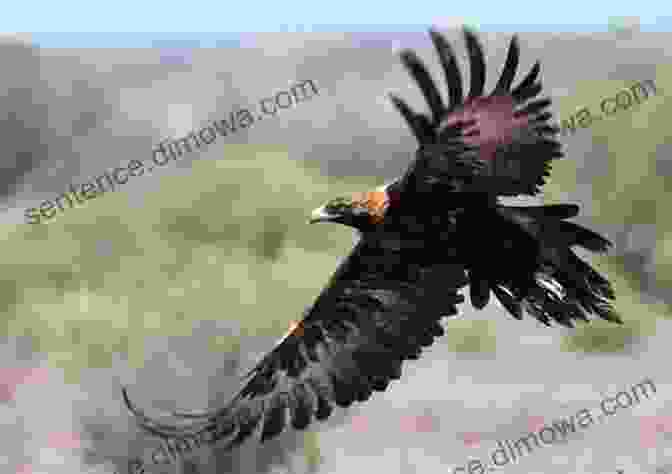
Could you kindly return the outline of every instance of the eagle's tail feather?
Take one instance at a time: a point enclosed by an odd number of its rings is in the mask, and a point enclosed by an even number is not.
[[[519,320],[522,308],[547,326],[551,320],[568,327],[573,327],[573,320],[589,321],[588,315],[595,315],[602,319],[619,324],[623,323],[612,304],[615,296],[611,283],[573,252],[572,247],[579,246],[594,252],[605,252],[611,246],[611,242],[597,233],[579,225],[565,220],[575,212],[562,212],[562,205],[529,207],[498,206],[497,213],[503,219],[501,228],[513,248],[499,249],[495,246],[495,252],[503,259],[490,272],[489,285],[495,295],[509,313]],[[571,210],[567,204],[564,210]]]

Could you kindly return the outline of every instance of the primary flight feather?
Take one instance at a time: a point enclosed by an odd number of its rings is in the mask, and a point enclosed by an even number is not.
[[[529,72],[516,87],[511,90],[518,66],[520,50],[516,36],[511,40],[503,70],[491,94],[483,96],[486,77],[484,57],[481,44],[472,32],[465,30],[464,35],[470,63],[470,85],[467,97],[463,96],[462,77],[452,47],[438,32],[431,30],[430,35],[441,63],[446,81],[449,101],[446,105],[426,66],[412,50],[401,53],[402,62],[418,85],[430,109],[430,115],[415,112],[403,99],[391,93],[391,99],[410,127],[423,152],[448,155],[452,154],[452,160],[435,160],[431,163],[435,174],[454,180],[458,174],[468,174],[469,180],[463,180],[464,191],[475,191],[500,196],[536,195],[549,172],[552,160],[563,156],[557,137],[558,129],[550,125],[550,98],[531,100],[540,94],[542,87],[539,81],[540,63],[536,62]],[[463,145],[463,150],[450,149],[452,144]]]
[[[504,68],[493,93],[484,98],[485,66],[482,50],[474,34],[466,30],[464,34],[471,67],[470,85],[465,99],[457,60],[448,42],[434,30],[430,32],[447,82],[447,106],[424,65],[412,51],[402,52],[402,60],[429,103],[430,115],[415,113],[400,97],[391,97],[420,144],[416,156],[402,177],[377,190],[334,199],[314,211],[309,222],[331,222],[349,226],[357,230],[360,240],[307,311],[280,342],[247,373],[240,389],[222,409],[202,412],[174,412],[168,421],[150,417],[132,404],[124,388],[124,401],[144,430],[164,441],[148,458],[131,460],[130,473],[141,474],[151,465],[173,463],[199,446],[215,444],[229,450],[255,434],[263,441],[275,437],[288,427],[303,430],[315,420],[327,419],[334,409],[369,399],[373,392],[386,390],[390,382],[400,378],[403,361],[415,359],[444,332],[440,319],[458,314],[457,305],[465,300],[458,291],[469,283],[472,306],[483,309],[492,292],[511,315],[518,319],[526,312],[548,326],[553,321],[569,327],[592,314],[613,322],[621,322],[610,302],[615,296],[608,281],[572,252],[575,245],[596,252],[605,252],[611,244],[602,236],[567,220],[579,214],[578,206],[566,204],[543,206],[505,206],[498,197],[537,193],[552,159],[561,156],[546,109],[551,101],[526,102],[540,93],[538,62],[518,86],[511,91],[520,50],[516,39],[512,39]]]

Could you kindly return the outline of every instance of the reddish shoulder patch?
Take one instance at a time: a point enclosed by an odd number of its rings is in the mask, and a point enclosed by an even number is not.
[[[294,320],[290,321],[289,333],[294,335],[298,337],[302,337],[304,333],[304,329],[302,321],[297,321]]]
[[[439,127],[439,135],[445,130],[460,124],[464,124],[474,121],[473,125],[466,127],[463,131],[463,139],[465,143],[481,147],[481,160],[489,160],[495,158],[495,151],[498,145],[511,142],[516,129],[529,125],[529,119],[527,115],[515,116],[515,101],[510,95],[499,95],[487,97],[480,96],[466,101],[462,107],[451,114],[443,120]]]

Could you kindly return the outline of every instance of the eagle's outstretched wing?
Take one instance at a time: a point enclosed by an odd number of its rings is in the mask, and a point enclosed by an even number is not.
[[[615,297],[611,283],[574,253],[573,247],[581,247],[592,252],[605,252],[611,245],[607,238],[567,220],[578,214],[578,206],[564,204],[556,206],[507,206],[497,202],[500,196],[534,195],[545,182],[552,160],[562,156],[561,145],[556,139],[558,130],[550,125],[549,99],[529,101],[541,93],[542,85],[537,80],[540,70],[538,61],[517,87],[511,88],[519,61],[519,47],[515,35],[511,41],[503,70],[492,93],[485,96],[485,62],[481,46],[473,33],[465,29],[464,33],[470,64],[470,87],[465,99],[456,57],[448,42],[437,31],[429,31],[445,75],[449,104],[445,105],[442,97],[425,66],[415,53],[407,50],[401,53],[402,61],[420,88],[430,110],[430,115],[416,113],[401,99],[392,94],[391,99],[409,125],[420,145],[415,158],[401,178],[388,185],[387,191],[406,207],[403,218],[410,213],[409,206],[436,214],[438,209],[456,214],[458,232],[457,245],[466,264],[469,280],[471,304],[478,309],[485,308],[492,292],[513,316],[520,319],[524,310],[546,325],[552,320],[572,328],[574,320],[588,321],[589,313],[614,323],[623,323],[612,304]]]
[[[289,426],[303,430],[314,420],[327,419],[335,406],[347,407],[354,402],[367,400],[374,391],[384,391],[391,381],[400,378],[402,361],[418,358],[423,347],[427,347],[444,332],[439,322],[442,317],[458,314],[456,305],[464,300],[457,291],[467,283],[463,267],[458,264],[417,263],[432,259],[419,257],[416,252],[382,246],[363,237],[297,326],[251,370],[242,388],[224,408],[207,413],[173,413],[172,422],[163,422],[149,417],[132,405],[124,389],[125,402],[144,430],[164,440],[163,448],[156,449],[149,460],[134,460],[131,473],[143,473],[150,464],[165,464],[200,445],[216,443],[224,449],[234,447],[256,432],[262,441],[276,436]]]
[[[449,101],[446,105],[428,70],[414,51],[406,50],[401,53],[402,62],[420,88],[430,110],[430,115],[415,112],[402,98],[390,93],[391,100],[407,122],[420,145],[421,157],[428,162],[423,166],[436,167],[434,176],[445,176],[453,184],[457,174],[463,174],[460,190],[486,191],[499,196],[536,195],[549,173],[551,160],[562,157],[561,145],[557,140],[558,128],[551,125],[550,98],[531,100],[540,94],[543,86],[537,80],[541,66],[538,61],[517,87],[511,89],[519,60],[519,45],[515,35],[511,40],[504,68],[491,95],[484,95],[486,71],[482,48],[475,34],[465,28],[464,35],[470,63],[470,89],[464,98],[461,73],[454,52],[446,39],[433,29],[429,31],[445,76]]]

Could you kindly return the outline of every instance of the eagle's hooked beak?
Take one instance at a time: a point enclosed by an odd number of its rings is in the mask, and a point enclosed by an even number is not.
[[[324,206],[316,209],[312,212],[308,222],[310,224],[318,222],[328,222],[334,220],[340,216],[336,214],[331,214],[327,212]]]

